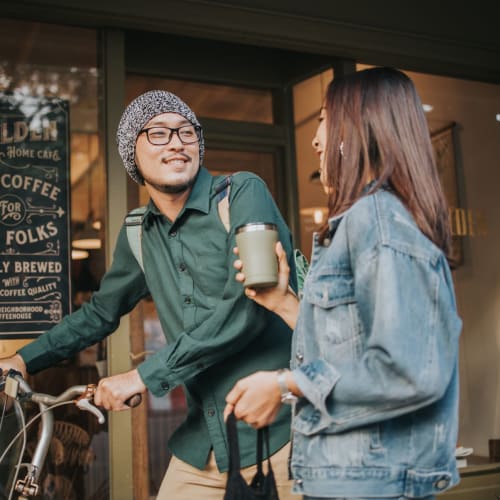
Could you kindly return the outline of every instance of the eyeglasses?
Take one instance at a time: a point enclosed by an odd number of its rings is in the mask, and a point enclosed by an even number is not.
[[[182,144],[191,144],[199,141],[200,135],[201,127],[192,125],[186,125],[178,128],[162,127],[153,127],[142,129],[138,134],[146,133],[149,143],[153,145],[165,145],[170,143],[175,132]]]

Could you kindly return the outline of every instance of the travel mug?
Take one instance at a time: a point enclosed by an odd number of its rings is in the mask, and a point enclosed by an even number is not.
[[[278,282],[278,265],[275,247],[278,240],[278,234],[276,225],[270,223],[256,222],[239,226],[236,230],[236,241],[239,251],[239,256],[243,264],[243,272],[245,275],[244,287],[260,288],[275,286]]]

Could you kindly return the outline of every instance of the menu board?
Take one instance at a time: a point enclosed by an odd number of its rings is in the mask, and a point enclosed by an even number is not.
[[[60,99],[31,97],[0,93],[0,339],[31,338],[38,336],[60,321],[64,315],[70,312],[70,251],[69,236],[70,214],[69,157],[69,102]]]

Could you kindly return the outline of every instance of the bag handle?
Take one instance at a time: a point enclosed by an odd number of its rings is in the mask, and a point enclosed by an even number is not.
[[[234,473],[238,474],[240,470],[240,457],[239,446],[236,423],[236,417],[232,411],[227,417],[226,424],[229,448],[229,475]],[[254,480],[260,482],[264,480],[263,465],[263,460],[264,444],[266,448],[268,466],[268,470],[272,471],[270,455],[269,430],[267,426],[257,430],[257,442],[256,461],[257,471]]]
[[[236,426],[236,417],[232,411],[228,416],[226,422],[227,435],[228,439],[229,451],[229,467],[228,472],[231,476],[235,473],[238,474],[240,469],[240,458],[238,438]]]

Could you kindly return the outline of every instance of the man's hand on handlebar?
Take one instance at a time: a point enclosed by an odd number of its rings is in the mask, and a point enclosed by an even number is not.
[[[99,381],[94,397],[94,403],[98,406],[105,408],[106,410],[123,411],[135,406],[133,396],[139,395],[146,392],[146,388],[137,370],[136,369],[123,373],[104,378]]]
[[[0,371],[1,369],[3,374],[7,372],[11,369],[15,370],[21,373],[22,377],[26,380],[27,374],[26,366],[23,359],[18,353],[10,357],[1,359],[0,360]]]

